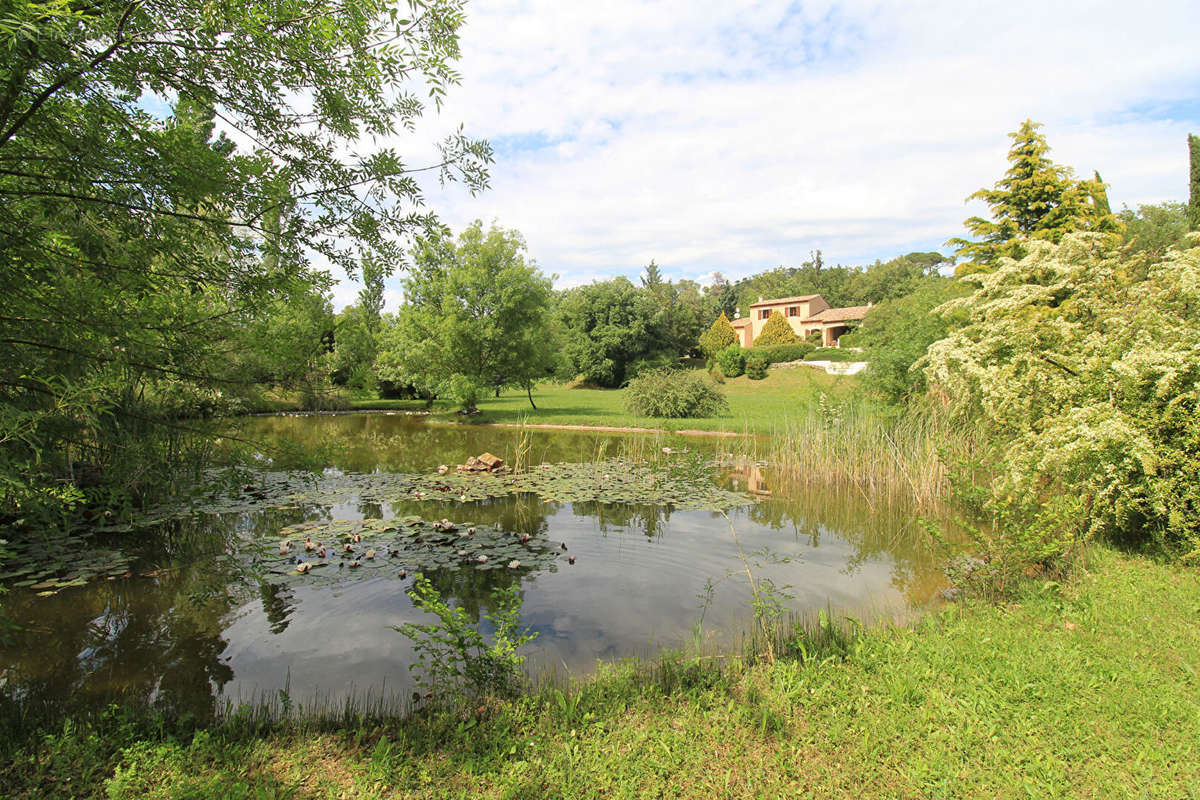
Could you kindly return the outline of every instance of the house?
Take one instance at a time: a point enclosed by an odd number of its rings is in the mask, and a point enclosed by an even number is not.
[[[779,311],[800,338],[807,338],[810,333],[820,332],[822,346],[836,347],[840,337],[851,329],[853,323],[862,320],[873,305],[838,308],[831,308],[820,294],[766,300],[761,298],[750,306],[750,315],[730,321],[738,335],[738,342],[744,348],[750,348],[775,310]]]

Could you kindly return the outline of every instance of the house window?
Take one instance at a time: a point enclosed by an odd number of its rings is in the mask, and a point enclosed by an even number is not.
[[[787,308],[787,316],[792,317],[799,316],[799,306],[791,306]]]
[[[771,309],[761,309],[759,313],[760,313],[760,320],[765,320],[769,319],[771,313]]]

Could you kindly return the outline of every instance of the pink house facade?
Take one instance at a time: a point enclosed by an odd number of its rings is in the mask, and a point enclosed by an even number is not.
[[[774,312],[779,311],[800,338],[805,338],[815,331],[821,335],[821,346],[836,347],[841,336],[852,328],[851,324],[862,320],[872,305],[841,308],[831,308],[821,295],[807,295],[766,300],[762,299],[750,306],[750,314],[746,317],[740,317],[731,322],[738,336],[738,342],[744,348],[751,347]]]

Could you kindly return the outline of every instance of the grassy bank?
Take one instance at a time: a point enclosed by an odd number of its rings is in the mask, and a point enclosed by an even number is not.
[[[554,691],[463,715],[386,720],[347,726],[289,723],[261,729],[242,722],[189,734],[173,734],[111,719],[94,727],[68,727],[7,755],[0,773],[0,795],[8,797],[106,796],[115,798],[388,797],[582,798],[663,797],[1200,797],[1200,581],[1194,572],[1101,548],[1067,584],[1032,582],[1008,605],[969,604],[951,607],[910,628],[869,630],[813,659],[793,657],[748,667],[676,660],[654,670],[625,664],[562,696]]]
[[[625,410],[623,390],[618,389],[570,388],[566,385],[546,383],[538,386],[533,396],[538,409],[531,408],[525,391],[505,390],[499,398],[485,397],[479,404],[480,414],[470,419],[473,424],[508,423],[654,428],[671,431],[686,430],[725,431],[739,433],[771,434],[782,428],[789,419],[799,419],[816,406],[822,393],[832,397],[843,397],[857,380],[851,376],[830,376],[819,370],[801,367],[772,369],[765,380],[753,381],[744,376],[727,380],[722,388],[729,400],[730,412],[722,417],[695,419],[660,419],[634,416]],[[422,410],[425,403],[418,401],[355,399],[349,402],[355,410]],[[437,401],[431,417],[446,421],[463,421],[453,408]]]

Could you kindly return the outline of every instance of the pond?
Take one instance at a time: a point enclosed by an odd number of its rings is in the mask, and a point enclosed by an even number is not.
[[[820,489],[753,463],[695,472],[729,445],[728,440],[425,424],[405,416],[375,413],[331,416],[279,416],[240,420],[240,436],[320,454],[323,472],[251,472],[197,513],[163,517],[153,528],[94,534],[100,544],[124,555],[117,572],[46,594],[43,584],[11,585],[4,604],[17,629],[0,655],[0,694],[7,699],[62,709],[135,702],[206,718],[233,703],[286,699],[305,708],[335,707],[348,698],[408,697],[413,687],[414,646],[392,626],[431,619],[406,593],[422,570],[444,597],[476,617],[489,609],[496,587],[519,586],[522,623],[539,635],[525,650],[531,672],[585,676],[599,664],[674,647],[735,650],[753,615],[738,545],[762,576],[783,589],[788,607],[801,615],[826,606],[864,621],[905,616],[933,601],[943,585],[936,555],[909,509],[858,493]],[[456,465],[485,450],[525,466],[533,484],[517,482],[512,490],[478,490],[491,476],[438,476],[438,465]],[[303,551],[306,538],[329,552]],[[298,560],[316,568],[298,575]]]

